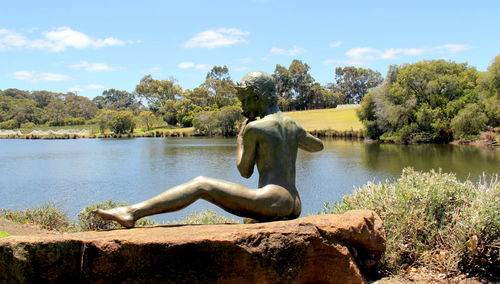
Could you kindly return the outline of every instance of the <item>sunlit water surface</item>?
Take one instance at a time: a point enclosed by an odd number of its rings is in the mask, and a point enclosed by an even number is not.
[[[134,203],[151,197],[166,189],[201,175],[235,182],[254,188],[257,184],[257,172],[249,179],[241,178],[235,166],[235,139],[217,138],[172,138],[164,139],[144,138],[136,139],[20,140],[0,139],[0,208],[22,209],[53,201],[63,206],[72,218],[76,219],[77,213],[92,202],[110,200]],[[418,170],[440,169],[444,172],[455,172],[459,178],[476,180],[484,173],[490,175],[500,173],[500,150],[476,147],[444,145],[402,145],[368,144],[358,140],[324,140],[325,150],[315,153],[299,151],[297,162],[297,185],[302,196],[303,215],[320,211],[325,201],[335,201],[352,192],[354,188],[370,181],[383,181],[397,178],[404,167],[411,166]],[[158,222],[179,220],[190,212],[212,209],[229,216],[220,209],[204,201],[198,201],[184,210],[154,217]]]

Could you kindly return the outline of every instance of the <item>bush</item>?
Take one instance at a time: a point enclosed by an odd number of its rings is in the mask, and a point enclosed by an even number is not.
[[[325,209],[320,213],[343,213],[348,210],[357,209],[368,209],[376,211],[384,222],[387,239],[387,250],[381,261],[381,270],[389,274],[398,274],[413,268],[445,274],[450,277],[465,274],[481,276],[497,282],[500,278],[499,272],[495,269],[499,264],[500,229],[500,183],[497,176],[487,183],[484,178],[477,185],[470,181],[460,182],[454,175],[434,171],[422,173],[409,168],[403,170],[402,176],[396,181],[376,184],[368,183],[350,195],[344,196],[343,200],[333,204],[325,203]]]
[[[67,118],[63,120],[63,125],[66,126],[83,125],[85,125],[85,119],[82,117],[78,117],[76,118]]]
[[[18,128],[18,122],[12,119],[11,120],[3,121],[5,122],[0,122],[0,129],[13,129]]]
[[[135,125],[134,117],[131,111],[119,111],[113,113],[109,122],[109,126],[112,131],[117,134],[124,134],[128,132],[133,132]]]
[[[45,204],[38,207],[33,208],[29,208],[25,210],[16,211],[8,209],[0,209],[0,217],[1,217],[19,224],[34,224],[39,225],[43,228],[48,230],[67,231],[71,229],[71,224],[69,219],[67,215],[62,208],[62,207],[53,202],[49,202]]]
[[[21,128],[34,128],[36,125],[32,122],[28,122],[21,124]]]
[[[111,200],[106,201],[108,202],[98,202],[84,208],[78,215],[78,226],[81,231],[104,230],[114,228],[121,228],[122,226],[115,222],[111,221],[107,221],[102,219],[94,213],[92,211],[95,209],[110,209],[115,207],[126,206],[129,204],[126,202],[115,202]],[[136,226],[148,226],[157,225],[156,222],[148,218],[142,218],[136,222]]]
[[[453,134],[455,138],[461,138],[465,136],[478,135],[480,131],[486,128],[486,124],[488,120],[487,116],[482,111],[477,104],[468,104],[464,109],[460,110],[458,114],[452,119],[451,123],[451,127]]]
[[[200,212],[195,211],[190,213],[179,222],[174,222],[172,223],[193,224],[215,224],[236,223],[240,223],[236,219],[223,216],[212,210],[205,210]]]

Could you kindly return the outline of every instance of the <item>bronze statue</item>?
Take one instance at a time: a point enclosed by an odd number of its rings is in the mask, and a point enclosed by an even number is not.
[[[186,183],[173,187],[150,199],[133,205],[105,210],[97,209],[93,211],[103,219],[116,221],[125,227],[133,227],[136,221],[143,217],[161,213],[176,211],[186,207],[200,198],[208,201],[235,215],[245,217],[245,223],[254,222],[293,219],[298,217],[301,212],[301,201],[295,183],[296,169],[295,165],[298,148],[313,152],[323,150],[323,142],[307,132],[293,120],[280,112],[277,103],[274,80],[269,74],[262,72],[250,72],[241,81],[238,87],[238,96],[240,100],[244,115],[247,119],[242,126],[237,138],[237,167],[241,175],[246,178],[252,175],[256,163],[259,174],[259,188],[253,189],[231,182],[207,177],[197,177]]]

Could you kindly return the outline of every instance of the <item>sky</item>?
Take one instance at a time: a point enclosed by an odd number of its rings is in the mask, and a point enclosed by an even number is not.
[[[334,82],[335,67],[352,66],[374,69],[385,75],[388,66],[437,59],[465,62],[481,71],[485,71],[495,56],[500,55],[500,0],[450,1],[445,0],[393,1],[330,1],[260,0],[152,1],[106,0],[66,1],[38,0],[28,1],[2,1],[0,8],[0,90],[15,88],[28,91],[43,90],[58,92],[72,92],[92,98],[111,88],[132,92],[143,76],[150,74],[156,79],[174,79],[185,89],[193,89],[201,84],[213,65],[227,65],[233,81],[238,81],[248,72],[257,70],[272,73],[277,63],[287,67],[295,58],[309,65],[311,75],[322,84]]]

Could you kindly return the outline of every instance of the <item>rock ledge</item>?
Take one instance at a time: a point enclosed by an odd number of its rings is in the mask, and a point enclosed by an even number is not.
[[[311,216],[289,221],[253,224],[197,225],[173,225],[54,235],[40,235],[8,237],[0,240],[0,283],[232,283],[364,283],[363,267],[368,267],[378,260],[385,249],[385,236],[380,218],[371,210],[354,210],[341,215],[325,215]]]

